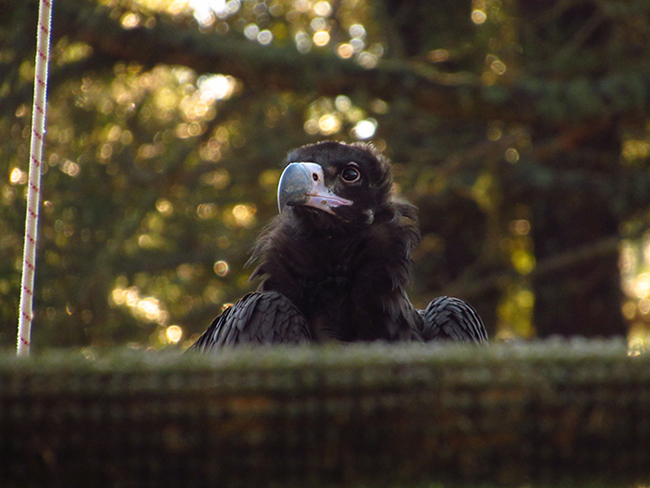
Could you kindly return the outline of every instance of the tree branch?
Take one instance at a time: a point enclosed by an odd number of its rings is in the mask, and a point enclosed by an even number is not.
[[[621,240],[620,236],[611,236],[595,242],[552,256],[537,264],[534,270],[525,277],[531,279],[550,274],[557,271],[571,268],[601,257],[617,253]],[[523,277],[513,269],[505,272],[492,274],[480,279],[469,282],[467,277],[449,284],[440,291],[444,295],[459,296],[468,299],[482,295],[496,288],[504,290],[515,279]]]

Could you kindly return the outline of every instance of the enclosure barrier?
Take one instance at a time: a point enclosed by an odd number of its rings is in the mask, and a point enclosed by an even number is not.
[[[8,351],[0,355],[0,487],[56,486],[131,487],[160,486],[489,486],[640,486],[650,482],[650,354],[629,356],[624,343],[583,341],[579,342],[487,346],[374,345],[284,348],[227,351],[212,357],[140,351],[107,355],[64,351],[17,358]]]

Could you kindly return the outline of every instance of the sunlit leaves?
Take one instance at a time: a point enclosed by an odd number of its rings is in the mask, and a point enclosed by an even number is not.
[[[53,188],[43,220],[44,272],[54,275],[43,281],[42,295],[47,297],[47,321],[54,329],[60,322],[88,324],[88,316],[99,324],[85,332],[87,342],[100,343],[105,324],[116,324],[111,340],[138,338],[130,344],[159,346],[186,340],[183,319],[205,306],[211,315],[226,300],[236,299],[249,284],[243,266],[252,236],[275,211],[274,195],[283,155],[290,146],[306,142],[310,135],[301,131],[309,100],[287,94],[258,103],[242,84],[227,74],[200,74],[180,66],[146,66],[128,60],[98,71],[85,71],[51,95],[47,188]],[[179,25],[197,26],[204,32],[226,34],[260,44],[336,53],[339,45],[349,46],[349,57],[370,65],[383,54],[381,30],[368,28],[369,12],[367,2],[287,1],[138,1],[106,0],[113,20],[125,30],[148,29],[171,18]],[[342,95],[318,113],[318,133],[361,139],[372,137],[379,123],[369,108],[361,108]],[[21,200],[25,166],[12,162],[6,176],[2,200],[13,203]],[[56,47],[61,63],[74,63],[95,54],[84,44],[69,45],[63,41]],[[28,139],[26,104],[20,110],[21,123],[15,130],[17,140]],[[277,141],[280,133],[293,134],[295,141]],[[22,68],[25,80],[32,74],[30,60]],[[56,303],[68,303],[64,316],[56,311]],[[229,103],[243,93],[247,96],[243,103]],[[143,331],[128,329],[136,323]],[[62,272],[74,266],[74,272]]]
[[[110,78],[87,73],[81,80],[69,80],[64,89],[52,94],[45,182],[45,191],[52,194],[45,203],[41,228],[41,273],[48,277],[40,279],[39,298],[43,313],[42,333],[49,327],[58,328],[61,321],[71,324],[87,324],[94,319],[98,327],[88,330],[86,341],[100,345],[111,329],[107,324],[118,323],[120,332],[113,330],[110,341],[138,337],[132,345],[162,346],[186,340],[181,325],[170,324],[170,316],[181,317],[206,303],[219,307],[224,298],[224,287],[231,287],[227,272],[207,273],[216,257],[210,250],[228,249],[234,236],[223,236],[222,212],[227,210],[232,228],[246,231],[256,225],[256,206],[223,194],[218,197],[232,202],[222,206],[212,202],[216,192],[223,192],[232,183],[227,169],[210,166],[221,160],[233,142],[243,144],[242,123],[223,116],[218,124],[212,123],[220,107],[240,89],[234,77],[216,74],[197,77],[193,71],[180,67],[158,66],[148,71],[136,64],[117,63]],[[6,174],[2,203],[15,204],[27,173],[19,164]],[[167,272],[178,254],[186,254],[186,264],[172,265],[173,275]],[[59,334],[61,344],[74,342],[73,334]],[[16,135],[27,142],[28,129],[16,128]],[[111,289],[111,277],[118,272],[126,273]],[[142,331],[129,329],[129,317],[142,327]],[[201,143],[182,145],[183,140],[203,137]],[[63,300],[69,306],[60,314],[55,305]],[[177,183],[168,175],[171,167],[182,180]],[[52,167],[66,179],[53,179]],[[185,185],[194,188],[190,194]]]
[[[241,7],[241,0],[189,0],[187,3],[195,18],[201,26],[206,27],[212,26],[218,19],[225,19],[237,13]]]
[[[311,104],[307,113],[304,129],[308,134],[320,134],[326,136],[337,134],[347,127],[351,137],[357,139],[368,139],[374,135],[378,126],[378,122],[375,118],[367,117],[367,112],[361,108],[353,104],[349,97],[340,94],[337,98],[322,97]],[[387,111],[387,104],[382,101],[377,101],[377,108],[382,112]]]
[[[507,340],[517,338],[532,338],[535,334],[535,330],[532,324],[535,297],[530,288],[525,285],[511,285],[503,295],[497,311],[499,320],[498,327],[497,338],[501,340]]]
[[[622,305],[622,314],[630,322],[630,329],[628,335],[630,349],[634,351],[647,351],[650,347],[650,234],[646,233],[639,239],[629,239],[622,242],[620,248],[619,266],[621,270],[622,280],[622,288],[625,295],[625,300]]]
[[[168,319],[168,314],[163,308],[159,300],[153,297],[143,297],[138,287],[133,286],[126,289],[117,287],[112,290],[111,297],[114,304],[120,306],[125,306],[139,319],[151,322],[155,322],[163,326]]]
[[[92,48],[86,44],[80,42],[68,43],[66,39],[64,39],[56,44],[53,49],[53,62],[62,65],[76,62],[89,57],[92,53]]]
[[[228,171],[224,169],[217,169],[219,170],[212,171],[202,175],[200,179],[203,184],[208,185],[212,187],[217,190],[223,190],[229,185],[230,181],[230,175]]]
[[[72,29],[53,47],[53,66],[70,74],[51,91],[42,229],[41,318],[51,339],[71,344],[121,342],[159,347],[187,341],[226,302],[236,300],[249,286],[244,265],[251,241],[275,212],[275,189],[287,149],[319,139],[371,140],[396,162],[395,173],[406,198],[422,200],[421,222],[432,216],[426,200],[440,197],[462,202],[460,209],[446,209],[437,225],[454,229],[427,228],[419,255],[446,255],[426,269],[417,265],[422,276],[440,273],[423,287],[423,296],[465,275],[471,289],[473,276],[459,268],[468,264],[480,282],[483,267],[498,267],[509,279],[498,284],[500,334],[529,336],[534,300],[531,283],[545,265],[537,260],[532,235],[541,232],[529,210],[516,207],[508,184],[526,185],[517,179],[524,173],[544,176],[544,159],[537,152],[569,151],[581,141],[568,130],[560,139],[530,143],[536,128],[497,120],[485,121],[473,109],[481,101],[468,94],[462,121],[436,119],[397,95],[389,104],[360,87],[358,92],[292,93],[277,86],[271,72],[268,80],[245,84],[229,75],[226,64],[222,73],[199,73],[182,66],[140,64],[129,60],[114,63],[116,47],[110,35],[90,47],[76,39]],[[372,69],[390,52],[391,62],[450,80],[450,87],[460,79],[504,86],[503,101],[507,102],[507,87],[523,70],[535,80],[547,75],[574,104],[585,90],[562,90],[568,83],[552,69],[559,56],[585,66],[588,56],[567,56],[564,44],[535,40],[562,30],[552,18],[530,22],[505,1],[475,0],[463,6],[451,3],[437,16],[427,16],[421,22],[404,5],[402,26],[374,3],[364,0],[100,0],[114,29],[144,34],[155,25],[181,37],[190,30],[201,37],[259,53],[281,53],[311,61],[341,57],[338,67],[356,64]],[[28,153],[30,102],[22,95],[33,76],[33,54],[22,59],[8,42],[0,52],[0,63],[13,69],[16,87],[3,80],[0,96],[19,99],[0,119],[2,178],[0,183],[3,220],[0,224],[2,318],[12,303],[6,292],[20,289],[15,269],[20,247]],[[650,316],[650,296],[643,242],[621,252],[626,297],[622,310],[638,332]],[[604,182],[616,167],[645,171],[650,157],[647,128],[623,136],[620,162],[604,163],[586,150],[584,159],[597,166]],[[635,18],[611,31],[621,39],[602,52],[600,71],[617,64],[633,44],[642,53],[647,30]],[[632,83],[602,84],[613,107],[627,103]],[[549,13],[569,20],[569,1]],[[412,93],[411,86],[395,86],[396,92]],[[644,99],[640,96],[629,102],[641,108]],[[243,57],[230,63],[256,63]],[[543,109],[551,110],[556,102],[551,98]],[[102,42],[110,44],[114,51],[103,51]],[[183,51],[173,61],[183,63]],[[574,170],[584,171],[579,159]],[[566,170],[558,160],[557,173]]]
[[[650,141],[646,140],[632,139],[628,139],[624,141],[622,149],[622,158],[625,163],[630,164],[637,164],[646,161],[650,158]]]
[[[126,29],[135,28],[155,19],[149,15],[153,12],[163,12],[177,17],[193,18],[204,32],[214,31],[222,34],[237,32],[247,39],[262,45],[293,43],[299,52],[306,53],[314,49],[326,49],[336,53],[343,58],[355,58],[363,67],[372,68],[384,54],[385,44],[381,30],[377,29],[369,33],[365,26],[370,22],[368,2],[347,1],[337,2],[306,0],[274,0],[269,2],[232,0],[139,0],[120,7],[122,27]]]
[[[203,220],[218,218],[218,206],[213,203],[201,203],[196,208],[196,213],[199,218]]]

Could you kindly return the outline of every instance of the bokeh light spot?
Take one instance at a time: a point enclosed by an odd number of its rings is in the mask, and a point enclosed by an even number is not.
[[[473,12],[472,10],[471,18],[474,23],[478,25],[482,24],[487,20],[487,16],[485,12],[482,10],[474,10]]]
[[[319,1],[314,5],[313,9],[315,14],[322,17],[327,17],[331,15],[332,11],[332,7],[329,2],[325,1]]]
[[[347,43],[343,43],[338,46],[337,52],[338,56],[344,59],[348,59],[349,58],[354,54],[354,50],[351,44]]]
[[[215,274],[220,277],[225,277],[229,272],[229,265],[226,261],[220,260],[216,262],[215,261],[213,268]]]
[[[24,172],[18,168],[14,168],[11,172],[10,175],[9,180],[12,185],[26,184],[28,176],[26,172]]]
[[[266,29],[261,31],[260,31],[258,35],[257,36],[257,40],[260,44],[265,45],[270,45],[273,40],[273,34],[270,30]]]
[[[318,121],[318,126],[321,133],[325,135],[330,135],[335,133],[339,131],[341,127],[341,123],[340,119],[336,116],[332,114],[327,114],[320,117]]]
[[[508,162],[513,164],[519,161],[519,156],[520,158],[518,151],[514,148],[508,148],[505,153],[505,158]]]
[[[326,31],[323,30],[315,32],[312,39],[314,44],[320,47],[325,46],[329,43],[330,39],[330,34]]]
[[[369,118],[371,119],[360,120],[355,126],[353,130],[354,136],[359,139],[368,139],[374,136],[378,125],[375,119]]]
[[[173,207],[172,203],[168,200],[162,198],[158,200],[157,200],[155,206],[156,204],[156,210],[161,214],[165,216],[170,216],[173,212]]]
[[[127,30],[137,28],[140,24],[141,20],[140,16],[136,13],[128,12],[121,17],[120,22],[123,28]]]

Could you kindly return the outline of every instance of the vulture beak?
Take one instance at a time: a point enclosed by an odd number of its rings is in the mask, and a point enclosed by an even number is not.
[[[321,166],[315,163],[305,162],[296,162],[288,165],[281,175],[278,187],[278,205],[280,213],[284,211],[286,206],[308,206],[322,210],[330,214],[334,214],[333,208],[352,205],[352,201],[340,197],[332,193],[330,189],[325,186],[323,170]]]

